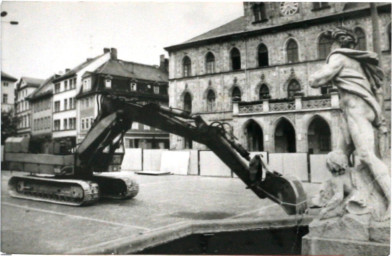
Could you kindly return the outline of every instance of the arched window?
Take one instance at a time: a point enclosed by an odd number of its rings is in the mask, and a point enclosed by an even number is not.
[[[288,63],[293,63],[298,62],[298,46],[295,40],[291,39],[287,42],[286,52],[287,50],[287,59]]]
[[[230,53],[231,60],[232,70],[237,70],[241,69],[241,58],[239,50],[237,48],[233,48]]]
[[[254,21],[256,22],[263,21],[267,19],[266,14],[265,8],[265,4],[263,3],[254,3],[253,7],[252,7],[254,15]]]
[[[260,44],[258,48],[258,63],[259,67],[269,66],[268,59],[268,51],[267,47],[263,44]]]
[[[267,85],[266,84],[262,84],[259,90],[259,97],[260,101],[262,99],[268,98],[270,96],[269,93],[269,89]]]
[[[320,35],[318,46],[318,51],[319,59],[326,59],[329,54],[331,50],[331,48],[333,41],[325,36],[326,35],[322,35],[321,37]]]
[[[296,92],[300,91],[301,89],[300,85],[297,80],[294,79],[289,82],[287,90],[288,90],[288,98],[292,98],[294,97]]]
[[[247,145],[247,149],[250,151],[262,151],[264,150],[263,139],[263,132],[261,128],[255,121],[251,120],[246,127],[246,131]]]
[[[296,139],[295,130],[291,123],[287,120],[284,118],[282,118],[277,125],[275,131],[275,152],[278,153],[287,153],[287,152],[291,153],[296,152]]]
[[[211,74],[209,73],[214,73],[215,71],[215,59],[214,55],[210,52],[208,52],[206,56],[206,73]]]
[[[190,94],[189,93],[185,93],[184,98],[184,110],[190,112],[192,112],[192,99]]]
[[[309,126],[308,129],[308,152],[311,154],[327,153],[327,152],[331,151],[331,134],[330,129],[328,124],[325,120],[318,116],[316,116],[312,121]]]
[[[232,101],[241,101],[241,92],[239,88],[238,87],[234,87],[232,93]]]
[[[357,43],[356,49],[365,51],[366,49],[366,36],[363,30],[362,29],[357,27],[354,31],[356,35],[358,40],[358,45]]]
[[[215,94],[213,90],[209,90],[207,94],[207,110],[208,112],[212,112],[214,110],[215,104]]]
[[[191,76],[191,61],[189,57],[187,56],[185,56],[183,60],[183,75],[184,77],[188,77]]]

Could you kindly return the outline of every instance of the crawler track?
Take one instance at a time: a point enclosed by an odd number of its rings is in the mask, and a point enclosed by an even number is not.
[[[67,179],[60,179],[43,177],[33,176],[13,176],[9,181],[8,186],[9,190],[9,194],[13,197],[31,200],[40,201],[73,206],[91,205],[99,200],[99,187],[97,183],[90,181]]]

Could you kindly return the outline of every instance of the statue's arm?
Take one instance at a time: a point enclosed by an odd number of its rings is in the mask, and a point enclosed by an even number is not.
[[[321,86],[327,84],[332,81],[333,78],[340,72],[343,67],[343,56],[339,54],[333,54],[330,58],[328,63],[323,66],[320,70],[311,75],[309,79],[309,83],[311,87],[316,88]]]

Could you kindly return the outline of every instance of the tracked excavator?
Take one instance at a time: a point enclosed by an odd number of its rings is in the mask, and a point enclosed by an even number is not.
[[[118,169],[121,164],[124,154],[116,151],[122,144],[123,135],[129,130],[133,122],[144,124],[170,133],[175,134],[205,145],[211,150],[245,183],[247,189],[251,190],[261,199],[267,198],[280,205],[288,215],[303,213],[307,209],[306,195],[300,181],[293,177],[286,177],[270,169],[266,162],[260,154],[250,159],[250,153],[237,143],[229,124],[220,122],[213,122],[209,124],[199,115],[193,115],[186,111],[163,106],[153,103],[143,103],[123,96],[106,93],[101,95],[99,114],[84,140],[77,147],[74,153],[66,155],[33,154],[22,152],[15,139],[9,139],[5,146],[5,160],[10,169],[16,169],[30,173],[26,175],[12,176],[9,181],[9,193],[13,197],[77,206],[92,204],[98,201],[100,197],[116,199],[131,199],[138,193],[139,187],[137,183],[123,172],[110,172],[110,170]]]

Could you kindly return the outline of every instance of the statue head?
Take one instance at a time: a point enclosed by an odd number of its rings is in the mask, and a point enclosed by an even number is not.
[[[326,36],[334,41],[334,43],[338,44],[340,48],[349,48],[353,49],[357,44],[358,40],[354,32],[351,30],[347,28],[341,27],[337,27],[334,29],[332,29],[325,32]]]
[[[329,153],[328,153],[327,157],[326,162],[327,167],[334,177],[335,176],[343,175],[348,167],[348,159],[346,155],[341,151],[333,151]]]

